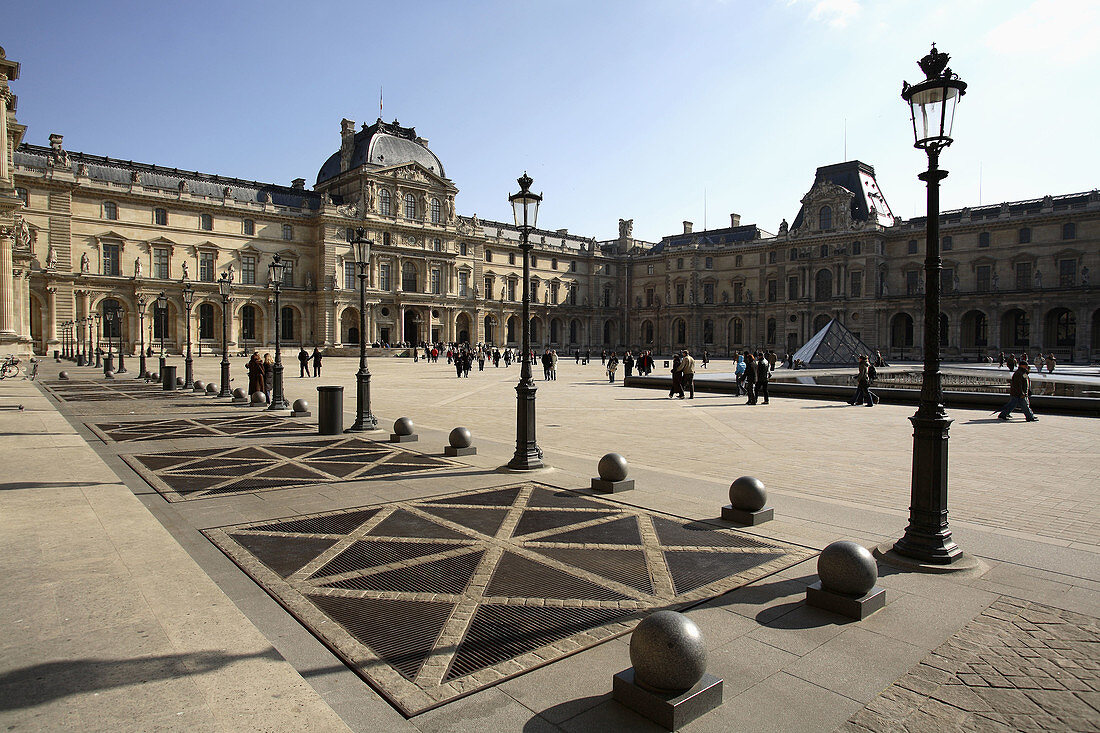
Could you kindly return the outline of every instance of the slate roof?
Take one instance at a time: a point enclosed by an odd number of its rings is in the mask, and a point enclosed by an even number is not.
[[[661,253],[664,249],[695,244],[708,245],[720,245],[750,242],[760,238],[764,233],[755,225],[743,225],[736,227],[732,227],[666,236],[648,251],[652,254]]]
[[[851,216],[853,221],[870,221],[887,226],[893,225],[893,214],[878,186],[873,167],[858,160],[818,167],[815,175],[814,186],[823,180],[842,187],[855,194],[851,204]],[[801,206],[790,229],[797,229],[803,225],[804,211]]]
[[[354,145],[349,170],[353,170],[367,164],[378,166],[388,166],[415,161],[439,177],[445,177],[444,167],[436,155],[419,142],[414,127],[401,127],[395,119],[393,123],[386,123],[379,118],[374,124],[362,128],[354,137]],[[316,181],[318,185],[341,174],[341,154],[339,150],[326,160],[320,169]]]

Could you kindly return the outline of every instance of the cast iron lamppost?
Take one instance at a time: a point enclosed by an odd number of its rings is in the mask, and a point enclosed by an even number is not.
[[[360,322],[359,337],[360,355],[359,368],[356,375],[356,419],[353,425],[348,428],[345,432],[356,432],[377,430],[377,418],[371,413],[370,396],[370,387],[371,375],[366,363],[366,337],[365,290],[372,242],[364,238],[364,228],[358,228],[353,232],[349,229],[347,239],[358,267],[360,298],[359,318]]]
[[[94,347],[95,357],[95,362],[94,366],[101,369],[103,364],[102,355],[102,327],[101,323],[102,319],[102,314],[98,311],[93,316],[94,320],[95,348]]]
[[[193,363],[191,350],[192,346],[191,337],[191,312],[194,296],[194,289],[189,281],[183,283],[182,290],[182,295],[186,313],[186,337],[187,349],[185,361],[185,381],[183,386],[185,390],[189,390],[193,388]]]
[[[103,327],[106,331],[108,349],[103,364],[104,376],[110,375],[114,370],[114,359],[112,349],[113,343],[112,339],[114,324],[116,321],[116,310],[113,308],[104,310],[103,317]]]
[[[287,410],[290,406],[283,396],[283,366],[281,362],[281,347],[280,332],[281,318],[280,295],[284,265],[279,254],[275,254],[270,267],[270,278],[275,296],[275,316],[274,320],[275,332],[275,363],[273,369],[273,380],[272,399],[268,410]]]
[[[84,361],[84,366],[92,366],[92,335],[91,324],[93,319],[91,315],[87,315],[84,319],[84,338],[81,342],[85,352]]]
[[[158,296],[156,300],[158,310],[157,315],[160,325],[160,343],[159,372],[162,380],[166,363],[165,334],[167,328],[167,305],[168,301],[165,293],[162,291]]]
[[[925,151],[928,158],[928,170],[918,176],[927,186],[924,328],[924,363],[919,408],[911,420],[914,427],[914,444],[909,523],[902,538],[892,546],[895,553],[917,563],[940,566],[953,564],[965,556],[952,538],[948,522],[948,433],[952,419],[947,416],[944,405],[939,349],[940,291],[941,261],[939,247],[939,184],[948,174],[938,168],[939,152],[953,142],[951,135],[955,106],[968,86],[947,67],[949,54],[938,52],[933,43],[930,53],[917,63],[927,78],[913,86],[903,81],[902,97],[910,106],[916,147]]]
[[[523,257],[522,308],[522,355],[520,380],[516,387],[517,397],[517,437],[515,454],[506,468],[523,471],[543,468],[543,453],[536,441],[536,387],[532,377],[530,354],[530,230],[536,227],[538,208],[543,196],[533,193],[529,190],[533,180],[525,173],[517,180],[522,190],[508,197],[513,207],[515,223],[521,234],[521,249]]]
[[[230,364],[228,356],[227,325],[229,317],[229,307],[232,283],[228,272],[223,272],[219,280],[218,285],[222,300],[222,340],[223,352],[221,364],[221,383],[218,397],[231,397],[232,393],[230,389]]]
[[[144,319],[147,300],[144,295],[139,295],[137,299],[137,303],[139,310],[139,335],[140,341],[139,364],[139,373],[138,378],[144,378],[148,376],[146,361],[146,354],[144,340]]]
[[[124,312],[120,307],[115,313],[118,326],[118,367],[115,374],[120,374],[129,373],[125,366],[124,357],[123,336]]]

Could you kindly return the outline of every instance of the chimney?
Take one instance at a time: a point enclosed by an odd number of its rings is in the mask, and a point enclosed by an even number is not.
[[[355,125],[354,121],[344,118],[341,123],[341,172],[347,171],[350,167],[351,160],[354,149]]]
[[[304,190],[305,186],[305,179],[301,178],[297,178],[292,180],[292,188],[295,189]]]
[[[731,225],[730,223],[731,228],[737,228],[740,224],[740,215],[735,213],[730,214]]]
[[[693,227],[693,222],[684,220],[683,223],[684,234],[688,234],[692,233]]]
[[[559,229],[555,230],[557,234],[564,235],[568,235],[568,228],[561,228],[563,229]]]

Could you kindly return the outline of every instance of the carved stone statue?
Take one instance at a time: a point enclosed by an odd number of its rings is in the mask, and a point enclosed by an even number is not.
[[[17,246],[22,249],[29,249],[34,241],[35,237],[25,218],[20,220],[16,233]]]
[[[1042,278],[1040,270],[1036,269],[1034,276],[1034,280],[1036,289],[1042,289]]]
[[[223,188],[223,198],[228,199],[232,198],[232,188],[227,186]]]
[[[187,262],[181,262],[182,275],[182,279],[185,281],[189,280],[188,266]]]
[[[884,297],[887,297],[889,295],[889,291],[887,283],[885,279],[883,279],[881,289],[882,293],[880,294]]]
[[[312,290],[313,286],[312,273],[307,270],[305,277],[305,288],[308,290]]]
[[[992,274],[992,290],[997,291],[999,288],[999,275],[995,270]]]
[[[455,204],[453,196],[448,196],[447,201],[447,213],[448,221],[453,221],[455,217]]]
[[[87,164],[83,163],[78,163],[78,170],[77,175],[85,177],[89,175],[89,170]]]
[[[953,276],[953,288],[954,292],[958,293],[960,286],[960,281],[959,277],[956,272]]]
[[[80,269],[82,274],[88,274],[90,271],[90,261],[87,253],[83,253],[81,257],[80,265]]]
[[[136,184],[141,184],[141,172],[136,170],[131,172],[131,183]]]
[[[1090,273],[1087,265],[1081,269],[1081,283],[1084,288],[1089,286]]]
[[[228,279],[230,282],[234,282],[234,269],[232,264],[230,264],[227,269]]]
[[[188,185],[186,180],[181,179],[178,183],[178,189],[181,194],[188,191]]]
[[[135,259],[135,265],[134,270],[135,274],[135,278],[143,278],[143,264],[142,259],[139,257]]]
[[[619,219],[619,239],[627,239],[632,238],[633,219]]]
[[[68,154],[62,147],[63,136],[55,133],[49,136],[50,146],[51,150],[46,163],[51,167],[66,168],[72,167]]]
[[[57,252],[51,244],[48,249],[46,260],[46,269],[49,270],[55,269],[57,265]]]
[[[783,237],[788,235],[788,228],[789,226],[785,218],[781,222],[779,226],[779,230],[778,235]]]

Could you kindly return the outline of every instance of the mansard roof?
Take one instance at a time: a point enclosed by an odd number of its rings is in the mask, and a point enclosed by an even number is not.
[[[851,202],[851,218],[853,222],[866,222],[890,227],[894,222],[891,210],[878,186],[873,167],[858,160],[854,160],[817,168],[812,189],[824,183],[830,183],[846,189],[854,195]],[[792,231],[801,228],[805,214],[803,205],[799,211],[791,227]]]
[[[998,219],[1007,211],[1009,216],[1032,215],[1042,213],[1044,209],[1055,212],[1084,209],[1091,203],[1095,206],[1100,200],[1100,191],[1093,191],[1008,202],[949,210],[941,212],[940,217],[941,224],[959,223],[968,217],[970,222]],[[922,216],[905,220],[902,226],[920,228],[925,227],[926,217]]]
[[[756,225],[742,225],[735,227],[731,227],[666,236],[648,251],[652,254],[659,253],[666,249],[695,245],[711,246],[752,242],[764,236],[764,232]]]
[[[228,186],[232,200],[248,203],[271,203],[285,207],[318,209],[321,202],[320,195],[304,189],[179,169],[76,152],[65,151],[71,163],[71,172],[76,176],[82,165],[87,167],[87,176],[93,180],[119,184],[131,184],[134,173],[139,173],[142,187],[179,191],[180,182],[186,182],[189,193],[220,199]],[[52,148],[24,143],[15,152],[15,165],[33,169],[46,169]]]
[[[442,163],[434,153],[426,147],[426,141],[418,137],[414,127],[401,127],[396,119],[391,123],[386,123],[379,117],[373,125],[365,125],[354,137],[354,145],[348,169],[353,170],[365,165],[380,166],[390,166],[411,162],[417,162],[435,175],[446,178]],[[327,159],[320,169],[316,181],[318,185],[341,174],[341,151],[338,150]]]

